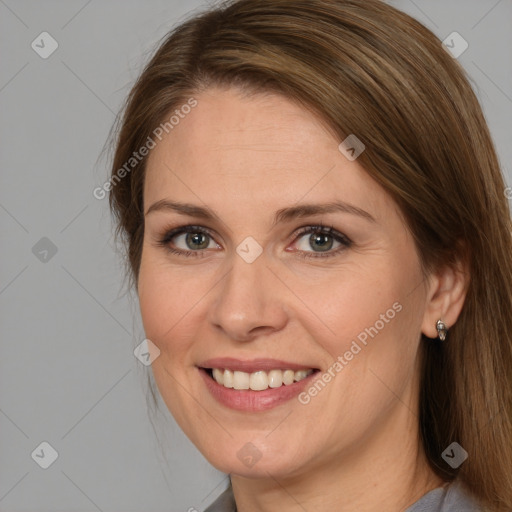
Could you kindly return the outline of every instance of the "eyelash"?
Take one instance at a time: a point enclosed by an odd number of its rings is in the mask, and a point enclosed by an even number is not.
[[[327,226],[319,224],[303,227],[297,233],[294,239],[298,239],[307,234],[316,233],[329,235],[343,245],[336,249],[325,253],[311,251],[297,251],[298,256],[305,259],[310,258],[322,258],[335,256],[351,246],[352,242],[349,238],[335,230],[332,226]],[[203,234],[208,236],[213,239],[213,237],[209,230],[197,225],[186,225],[167,231],[162,237],[157,240],[157,245],[163,247],[170,253],[185,257],[204,257],[207,250],[205,249],[195,251],[176,249],[168,246],[173,238],[184,233]]]

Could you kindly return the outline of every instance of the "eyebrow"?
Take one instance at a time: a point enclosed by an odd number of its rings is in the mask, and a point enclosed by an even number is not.
[[[338,212],[346,213],[354,215],[375,223],[378,223],[371,214],[360,208],[342,201],[336,201],[332,202],[319,204],[301,204],[294,206],[281,209],[276,212],[272,225],[282,222],[290,221],[296,218],[302,218],[308,216]],[[150,206],[144,216],[156,211],[170,211],[207,220],[211,220],[215,219],[220,221],[220,217],[209,208],[186,203],[176,202],[164,199],[156,202]]]

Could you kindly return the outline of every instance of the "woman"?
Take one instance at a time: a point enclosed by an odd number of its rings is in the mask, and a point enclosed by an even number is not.
[[[196,16],[169,33],[129,94],[119,131],[110,184],[111,206],[127,248],[128,273],[137,289],[145,332],[153,354],[152,370],[159,392],[178,424],[211,464],[230,475],[231,485],[208,511],[334,510],[339,511],[503,511],[512,509],[511,382],[512,358],[512,255],[511,224],[503,178],[482,112],[463,70],[430,31],[408,16],[377,0],[238,0]]]

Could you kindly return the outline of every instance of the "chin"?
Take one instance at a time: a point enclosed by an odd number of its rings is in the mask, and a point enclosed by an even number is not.
[[[243,435],[244,441],[230,439],[225,446],[215,445],[215,452],[198,445],[198,448],[211,465],[224,473],[233,474],[247,478],[267,478],[271,476],[277,478],[287,478],[296,474],[300,474],[307,464],[304,458],[304,450],[299,461],[296,454],[301,451],[290,445],[286,445],[286,452],[283,452],[284,439],[279,440],[278,444],[267,444],[264,448],[256,442],[245,441],[247,437]]]

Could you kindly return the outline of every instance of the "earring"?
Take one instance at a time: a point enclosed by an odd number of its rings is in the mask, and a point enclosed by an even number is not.
[[[441,341],[445,341],[448,330],[445,324],[439,319],[436,324],[436,328],[438,333],[438,336]]]

